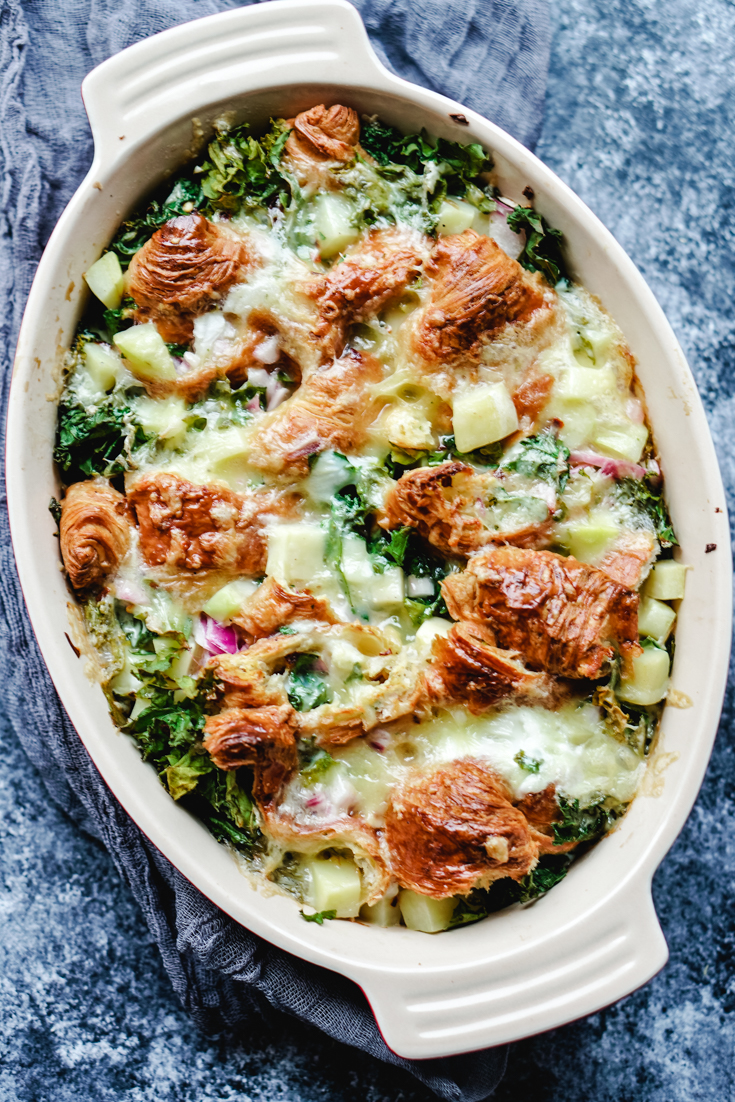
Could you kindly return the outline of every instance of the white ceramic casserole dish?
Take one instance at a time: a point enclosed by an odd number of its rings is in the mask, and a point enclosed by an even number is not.
[[[104,779],[139,826],[182,873],[238,922],[291,953],[349,976],[364,989],[389,1047],[407,1058],[437,1057],[510,1041],[594,1012],[644,983],[666,963],[667,949],[651,900],[651,876],[679,832],[696,798],[715,735],[726,677],[730,637],[730,553],[723,489],[702,406],[682,352],[653,295],[619,245],[581,201],[527,150],[495,126],[460,105],[389,74],[376,58],[357,12],[343,0],[280,0],[209,17],[150,38],[104,63],[87,77],[82,88],[96,147],[92,167],[55,229],[38,269],[20,335],[10,401],[7,443],[10,517],[19,574],[38,641],[64,705]],[[599,297],[621,327],[635,356],[666,478],[670,508],[681,545],[675,556],[692,566],[677,629],[673,687],[693,701],[686,711],[668,706],[640,794],[617,830],[575,863],[565,881],[534,905],[498,912],[479,924],[432,937],[400,927],[386,930],[345,922],[306,924],[294,899],[260,893],[243,877],[229,851],[171,799],[129,739],[115,731],[104,698],[66,641],[68,592],[61,572],[48,501],[59,492],[52,457],[60,363],[85,305],[83,273],[105,248],[121,220],[161,181],[200,148],[218,114],[227,109],[256,123],[293,114],[319,102],[341,102],[412,132],[421,128],[456,141],[479,141],[493,153],[502,193],[520,200],[524,187],[532,185],[540,212],[564,233],[572,275]]]

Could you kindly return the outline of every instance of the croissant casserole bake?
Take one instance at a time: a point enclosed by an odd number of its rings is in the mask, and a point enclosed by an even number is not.
[[[400,131],[342,105],[317,105],[262,132],[222,117],[207,150],[127,221],[85,277],[93,295],[67,359],[55,454],[64,490],[54,508],[64,566],[78,605],[88,655],[117,725],[133,739],[172,797],[196,814],[260,885],[294,896],[308,920],[347,919],[436,933],[537,898],[563,879],[577,852],[601,838],[625,812],[640,783],[668,687],[672,632],[684,584],[635,364],[619,328],[594,296],[568,278],[560,235],[538,214],[529,188],[521,205],[501,195],[485,149]]]

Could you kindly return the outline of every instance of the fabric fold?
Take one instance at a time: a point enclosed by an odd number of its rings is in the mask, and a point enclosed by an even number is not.
[[[478,1102],[492,1093],[505,1070],[505,1048],[438,1060],[410,1061],[396,1056],[384,1043],[363,992],[350,980],[285,953],[236,924],[175,870],[139,830],[103,782],[55,694],[27,616],[11,549],[3,473],[0,513],[0,653],[5,673],[4,702],[13,728],[55,802],[85,830],[106,845],[122,877],[126,880],[158,945],[173,988],[197,1025],[204,1031],[237,1030],[256,1014],[272,1021],[283,1013],[302,1018],[332,1037],[413,1074],[440,1097],[456,1102]],[[51,230],[92,160],[91,138],[78,89],[85,74],[95,64],[140,39],[174,25],[238,5],[220,0],[75,0],[59,5],[53,0],[0,0],[0,237],[0,291],[9,308],[0,316],[1,398],[4,424],[14,345],[34,271]],[[545,0],[430,0],[420,5],[404,0],[355,0],[380,58],[400,75],[457,99],[497,122],[525,144],[532,145],[540,130],[549,51],[549,18]]]

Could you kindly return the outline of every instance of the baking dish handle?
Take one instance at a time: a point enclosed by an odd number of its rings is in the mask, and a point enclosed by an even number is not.
[[[93,69],[82,84],[82,94],[95,142],[95,159],[108,165],[130,149],[130,142],[138,144],[160,131],[167,122],[202,113],[202,103],[226,105],[227,99],[250,90],[313,84],[315,70],[326,83],[353,86],[400,83],[377,59],[357,10],[344,0],[272,0],[210,16],[167,30],[126,49]]]
[[[472,975],[465,968],[441,973],[417,970],[397,976],[392,984],[371,977],[369,965],[353,977],[361,985],[382,1032],[398,1055],[411,1058],[448,1055],[503,1043],[539,1032],[596,1012],[649,981],[667,963],[668,949],[653,904],[650,881],[630,881],[598,910],[596,920],[568,924],[536,943],[497,957],[494,963],[482,962]],[[488,945],[492,945],[492,925],[485,921]],[[462,937],[462,931],[443,936]]]

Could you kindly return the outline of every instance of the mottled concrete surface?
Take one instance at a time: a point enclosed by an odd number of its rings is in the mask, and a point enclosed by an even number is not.
[[[0,1102],[153,1102],[258,1100],[300,1102],[425,1102],[428,1093],[409,1080],[286,1019],[279,1034],[258,1032],[236,1041],[197,1035],[171,994],[156,951],[106,853],[56,811],[4,723],[0,786],[0,963]],[[735,219],[735,4],[724,0],[556,0],[557,26],[546,119],[539,153],[586,201],[625,246],[652,285],[684,345],[706,402],[731,490],[735,483],[735,338]],[[656,903],[672,954],[667,968],[643,990],[598,1015],[515,1046],[497,1102],[699,1102],[729,1102],[735,1098],[735,953],[732,693],[707,779],[687,826],[655,878]]]

